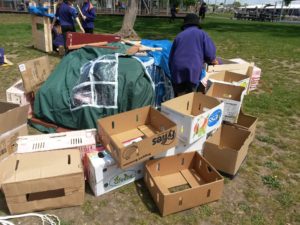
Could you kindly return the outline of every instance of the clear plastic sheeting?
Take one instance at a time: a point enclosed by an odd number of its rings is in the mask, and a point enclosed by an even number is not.
[[[71,100],[71,109],[75,110],[86,106],[100,108],[117,108],[118,88],[118,54],[107,54],[109,55],[104,55],[98,58],[83,65],[80,70],[80,78],[76,86],[72,89]]]

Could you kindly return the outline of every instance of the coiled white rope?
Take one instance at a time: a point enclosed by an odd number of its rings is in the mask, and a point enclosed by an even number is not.
[[[28,213],[27,214],[23,214],[7,216],[0,216],[0,224],[3,225],[16,225],[8,220],[19,218],[30,217],[39,217],[42,221],[42,225],[60,225],[60,221],[58,217],[56,215],[48,214],[29,213]]]

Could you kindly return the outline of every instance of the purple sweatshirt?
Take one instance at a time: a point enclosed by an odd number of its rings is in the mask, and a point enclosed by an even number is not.
[[[215,46],[213,42],[210,38],[207,33],[200,29],[196,26],[189,26],[176,36],[172,46],[169,58],[169,66],[171,74],[171,78],[173,83],[178,84],[185,82],[189,82],[197,85],[199,84],[200,76],[204,62],[211,63],[216,57],[216,50]]]
[[[81,10],[84,16],[86,16],[86,20],[83,20],[82,24],[83,26],[83,28],[87,28],[94,29],[94,21],[96,17],[96,12],[95,8],[91,7],[90,6],[91,3],[89,2],[85,2],[83,5]]]

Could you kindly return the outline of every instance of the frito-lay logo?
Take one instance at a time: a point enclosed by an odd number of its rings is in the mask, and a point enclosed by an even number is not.
[[[109,182],[109,185],[112,186],[117,186],[122,184],[131,179],[134,179],[136,175],[136,172],[133,170],[129,170],[124,172],[120,174],[119,174],[111,179]]]
[[[157,137],[152,140],[152,145],[160,144],[164,145],[168,145],[172,143],[174,140],[176,136],[176,134],[175,130],[171,130],[167,132],[162,134],[161,135]]]

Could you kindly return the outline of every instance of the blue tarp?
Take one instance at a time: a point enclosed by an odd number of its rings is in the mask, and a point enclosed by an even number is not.
[[[38,6],[37,7],[33,6],[29,6],[28,8],[28,12],[31,14],[33,14],[39,16],[44,16],[52,18],[54,18],[54,14],[50,13],[51,14],[47,13],[48,9],[48,7],[44,7]]]

